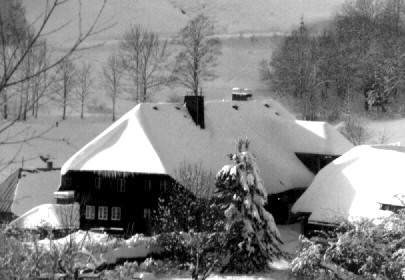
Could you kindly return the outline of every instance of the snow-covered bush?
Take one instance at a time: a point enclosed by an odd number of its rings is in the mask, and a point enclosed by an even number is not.
[[[216,186],[219,197],[222,201],[221,207],[224,211],[226,219],[225,226],[225,247],[229,256],[229,260],[223,267],[223,271],[229,271],[241,273],[248,273],[261,271],[265,271],[273,258],[283,256],[283,254],[278,245],[282,243],[277,227],[271,214],[265,210],[264,206],[267,201],[267,193],[262,180],[260,176],[258,168],[253,155],[248,152],[249,140],[238,139],[237,144],[237,152],[230,156],[235,164],[224,166],[218,173],[216,179]]]
[[[64,262],[71,256],[72,248],[67,246],[63,248],[59,249],[54,246],[49,247],[40,242],[38,234],[28,231],[27,232],[21,231],[13,235],[8,231],[6,232],[0,229],[0,279],[18,279],[25,280],[38,279],[40,276],[45,274],[52,275],[60,271],[58,262]]]
[[[368,279],[405,279],[405,212],[401,212],[385,218],[381,218],[377,220],[365,219],[353,222],[345,222],[333,232],[325,233],[324,237],[318,237],[311,240],[304,238],[302,240],[302,247],[291,265],[292,273],[305,279],[319,279],[320,276],[326,277],[327,276],[332,279],[339,278],[343,279],[360,275]]]

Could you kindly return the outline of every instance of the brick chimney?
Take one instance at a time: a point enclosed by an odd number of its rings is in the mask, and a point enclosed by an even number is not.
[[[200,95],[196,96],[197,95],[189,95],[184,97],[184,102],[194,122],[198,125],[203,129],[205,128],[204,115],[204,96]]]

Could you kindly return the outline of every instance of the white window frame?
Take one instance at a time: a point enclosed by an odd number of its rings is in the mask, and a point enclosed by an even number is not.
[[[121,179],[117,179],[117,192],[125,192],[126,190],[126,184],[125,179],[119,178]]]
[[[96,177],[95,180],[95,188],[97,189],[101,189],[102,179],[101,177]]]
[[[93,205],[86,205],[85,212],[85,216],[86,220],[94,220],[95,218],[95,206]]]
[[[160,182],[160,192],[166,192],[168,188],[168,182],[167,180],[163,180],[161,181]]]
[[[143,216],[145,220],[150,220],[151,218],[151,209],[149,208],[144,208],[144,211]]]
[[[144,187],[145,191],[151,191],[152,189],[152,180],[148,179],[144,181],[146,182],[145,183]]]
[[[108,206],[99,206],[98,209],[98,220],[108,220]]]
[[[121,219],[121,207],[112,207],[111,210],[111,220],[114,221],[120,221]]]

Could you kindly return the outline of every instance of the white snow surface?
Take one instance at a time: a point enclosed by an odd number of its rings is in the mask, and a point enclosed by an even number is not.
[[[373,146],[363,145],[354,148],[332,162],[319,172],[310,186],[294,205],[291,211],[298,212],[311,213],[309,220],[310,223],[337,223],[343,219],[375,218],[389,215],[392,212],[379,210],[380,204],[388,201],[389,204],[400,205],[400,200],[395,197],[405,195],[405,188],[403,182],[405,182],[405,174],[404,170],[405,162],[405,147],[399,146],[383,145]]]
[[[60,184],[60,173],[57,169],[53,171],[42,172],[34,173],[25,173],[23,177],[21,177],[19,181],[14,195],[14,199],[11,208],[12,211],[15,215],[20,216],[36,206],[43,204],[49,204],[55,202],[54,193],[58,188]]]
[[[139,104],[80,150],[63,165],[61,172],[63,175],[70,170],[109,171],[118,171],[154,174],[167,174],[175,178],[176,171],[184,161],[191,163],[202,163],[202,167],[215,173],[228,163],[227,155],[235,151],[235,141],[237,137],[247,137],[251,139],[250,151],[255,155],[266,188],[269,193],[277,193],[293,188],[309,186],[314,176],[295,156],[294,152],[339,155],[352,148],[352,144],[327,123],[298,121],[278,103],[273,100],[262,100],[258,101],[205,101],[205,129],[196,126],[186,108],[181,104],[145,103]]]
[[[55,229],[61,229],[72,228],[76,229],[79,228],[79,204],[43,204],[38,206],[37,206],[30,210],[11,222],[10,221],[9,227],[14,227],[28,229],[36,229],[42,226],[49,226]]]

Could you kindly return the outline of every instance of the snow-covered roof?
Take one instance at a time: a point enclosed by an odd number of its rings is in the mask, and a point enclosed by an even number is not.
[[[48,226],[56,229],[79,228],[79,204],[43,204],[38,206],[37,206],[22,215],[18,218],[12,221],[9,225],[11,227],[15,227],[27,229],[36,229],[42,226]]]
[[[80,150],[63,165],[61,173],[64,174],[71,170],[92,171],[116,171],[155,174],[167,174],[175,177],[176,171],[184,161],[192,163],[201,163],[203,168],[216,173],[229,161],[227,154],[235,151],[235,141],[237,137],[247,137],[252,140],[250,149],[255,156],[268,192],[273,194],[293,188],[309,186],[313,179],[313,175],[296,156],[294,152],[321,154],[341,155],[353,146],[345,138],[327,123],[298,121],[278,103],[273,100],[243,102],[233,101],[217,101],[205,102],[205,130],[195,124],[184,106],[179,104],[163,104],[149,103],[139,104]]]
[[[405,147],[385,145],[386,146],[368,146],[364,145],[355,147],[328,165],[319,172],[310,186],[294,205],[291,211],[296,212],[310,213],[309,222],[316,223],[334,223],[338,222],[342,219],[353,219],[359,217],[366,217],[373,218],[386,215],[390,212],[380,210],[380,204],[386,201],[401,203],[397,196],[405,195],[405,174],[404,170],[405,162]]]
[[[11,210],[15,215],[19,216],[23,214],[36,206],[43,204],[51,203],[55,202],[54,193],[60,185],[60,170],[53,170],[51,171],[40,171],[32,173],[27,172],[23,172],[23,174],[19,181],[14,194],[14,198],[11,206]]]

